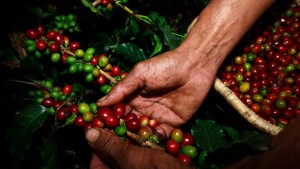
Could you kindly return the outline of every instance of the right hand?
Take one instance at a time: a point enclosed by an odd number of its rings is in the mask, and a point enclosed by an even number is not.
[[[146,115],[157,120],[160,124],[156,129],[157,134],[164,138],[168,137],[168,135],[173,128],[178,127],[187,122],[197,110],[205,98],[212,84],[215,77],[215,71],[210,71],[206,69],[207,63],[204,58],[200,63],[196,60],[192,60],[195,54],[187,49],[176,49],[138,63],[129,73],[126,77],[114,86],[107,96],[105,96],[97,102],[97,106],[106,106],[115,104],[122,101],[126,106],[127,113],[132,112],[138,115]]]

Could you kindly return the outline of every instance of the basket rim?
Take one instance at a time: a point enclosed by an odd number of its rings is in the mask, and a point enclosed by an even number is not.
[[[277,126],[267,121],[263,118],[258,115],[241,101],[232,90],[225,85],[219,78],[216,78],[214,84],[214,88],[218,93],[222,95],[227,102],[245,119],[254,126],[260,130],[263,131],[268,134],[273,135],[277,135],[281,130],[282,132],[283,128]]]

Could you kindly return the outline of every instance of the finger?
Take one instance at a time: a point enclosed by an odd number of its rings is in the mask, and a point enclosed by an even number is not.
[[[107,130],[103,129],[98,129],[92,128],[87,131],[85,136],[88,141],[89,145],[93,148],[94,152],[105,162],[109,164],[112,164],[112,160],[113,162],[117,157],[118,159],[120,155],[119,151],[123,149],[125,142],[122,141],[120,137],[119,137],[115,134]]]
[[[171,126],[164,123],[162,124],[160,124],[156,127],[155,128],[153,132],[158,136],[160,140],[165,140],[169,138],[170,136],[171,130],[172,132],[173,127],[171,127]]]
[[[128,96],[134,92],[139,88],[141,80],[136,76],[135,77],[134,73],[129,73],[124,79],[116,84],[107,95],[98,100],[97,105],[100,106],[107,106],[115,104],[122,101],[123,100]]]

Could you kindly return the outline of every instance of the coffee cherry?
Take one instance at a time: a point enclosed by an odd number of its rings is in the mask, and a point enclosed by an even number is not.
[[[102,68],[104,68],[106,65],[107,67],[107,65],[109,61],[108,57],[105,55],[103,57],[103,55],[99,57],[99,61],[98,65]]]
[[[87,123],[84,121],[83,115],[79,115],[77,116],[76,117],[73,122],[74,124],[74,125],[82,127]]]
[[[48,108],[53,106],[55,101],[53,98],[49,97],[50,98],[44,98],[42,102],[42,106],[43,105]]]
[[[170,134],[170,138],[174,140],[179,143],[181,142],[183,137],[183,133],[181,129],[177,128],[176,128],[172,130]]]
[[[124,116],[125,112],[125,106],[122,102],[118,102],[120,103],[115,103],[117,104],[113,105],[112,110],[113,108],[113,112],[117,117],[121,117]]]
[[[79,104],[78,107],[78,111],[82,114],[84,114],[86,112],[90,112],[90,108],[88,104],[85,102],[83,102]]]
[[[90,61],[91,65],[96,66],[98,65],[99,61],[99,57],[97,56],[93,56]]]
[[[91,47],[90,47],[84,52],[87,54],[94,55],[95,53],[95,48]]]
[[[158,126],[158,121],[155,119],[150,119],[148,123],[148,126],[152,129],[153,129]]]
[[[63,44],[64,36],[62,34],[58,33],[56,33],[53,38],[53,39],[55,42],[56,43],[59,45],[62,45]]]
[[[197,151],[196,147],[195,147],[191,145],[187,145],[182,147],[181,148],[180,152],[187,155],[192,159],[196,158],[197,156]]]
[[[192,161],[190,157],[189,156],[185,154],[179,153],[177,157],[177,159],[181,161],[187,165],[188,166],[192,165],[191,164],[191,160]]]
[[[150,118],[148,116],[144,115],[142,115],[139,119],[140,122],[142,127],[145,126],[147,126],[149,122]]]
[[[85,54],[85,53],[82,49],[79,49],[75,50],[75,56],[78,58],[83,58]]]
[[[76,104],[74,104],[70,106],[69,111],[72,113],[77,114],[79,112],[78,109],[78,105]]]
[[[33,39],[34,40],[38,38],[38,34],[36,30],[32,29],[28,29],[26,33],[26,34],[29,39]]]
[[[195,143],[193,135],[189,133],[184,133],[182,137],[181,146],[191,145],[195,145],[193,144]]]
[[[57,111],[56,116],[59,121],[64,120],[69,116],[69,109],[65,107],[62,108],[58,110]]]
[[[48,46],[47,42],[41,39],[36,42],[36,47],[40,52],[45,51]]]
[[[145,140],[149,138],[151,134],[151,132],[148,127],[144,126],[145,127],[141,127],[138,131],[138,134],[141,138]]]
[[[85,112],[83,115],[83,117],[84,121],[88,123],[92,121],[94,117],[94,114],[90,112]]]
[[[113,76],[119,76],[121,72],[121,70],[119,66],[114,66],[111,68],[111,72]]]
[[[125,121],[131,120],[132,119],[136,119],[134,120],[138,119],[137,115],[133,113],[128,113],[125,118]]]
[[[102,73],[97,79],[97,83],[100,85],[104,85],[107,81],[107,79]]]
[[[56,110],[61,106],[63,102],[61,101],[56,100],[53,105],[53,108]]]
[[[123,137],[121,136],[126,136],[127,132],[127,130],[126,125],[122,124],[124,125],[120,125],[116,127],[115,127],[114,131],[117,135]]]
[[[56,35],[56,31],[55,30],[51,30],[47,32],[49,33],[46,34],[46,38],[49,40],[53,40],[55,35]]]
[[[51,61],[55,63],[59,62],[60,60],[60,54],[58,53],[52,53],[51,57]]]
[[[101,119],[104,123],[106,119],[109,115],[110,116],[114,115],[112,109],[109,107],[99,107],[97,111],[97,114],[100,119]]]
[[[119,118],[118,120],[117,116],[113,115],[108,116],[105,120],[105,124],[107,128],[112,129],[113,129],[119,125]]]
[[[49,47],[50,51],[53,53],[55,53],[60,52],[61,48],[60,47],[57,43],[54,42],[50,44]]]
[[[174,156],[176,156],[180,151],[180,146],[178,142],[174,140],[170,139],[166,141],[165,146],[167,152]]]
[[[105,126],[104,122],[99,118],[98,117],[94,117],[92,121],[92,123],[93,127],[102,128]]]
[[[73,52],[80,48],[80,43],[76,41],[73,41],[75,42],[71,42],[69,45],[69,48],[71,52]]]
[[[65,85],[62,90],[62,93],[66,95],[70,95],[72,91],[72,86],[70,85]]]
[[[141,127],[139,120],[137,118],[133,118],[129,120],[126,120],[125,123],[128,130],[133,132],[137,132]]]

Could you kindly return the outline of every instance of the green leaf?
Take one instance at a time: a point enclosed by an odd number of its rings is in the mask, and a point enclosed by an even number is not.
[[[154,12],[151,12],[149,15],[149,17],[153,22],[155,26],[158,30],[162,32],[164,38],[164,42],[169,48],[169,50],[171,50],[175,48],[181,44],[182,39],[177,37],[178,36],[173,35],[172,32],[170,25],[166,22],[165,18]]]
[[[130,28],[132,31],[134,35],[135,33],[135,35],[139,33],[140,31],[139,25],[138,24],[134,18],[133,20],[130,16],[129,23]]]
[[[98,15],[100,13],[97,8],[92,5],[92,3],[87,0],[81,0],[82,4],[87,7],[91,9],[90,10]]]
[[[125,43],[118,45],[114,47],[113,47],[116,53],[125,56],[123,57],[135,63],[142,61],[147,59],[147,58],[143,49],[137,48],[139,47],[134,44],[129,43]]]
[[[271,138],[271,137],[263,133],[262,133],[255,131],[243,131],[241,134],[240,141],[245,144],[256,150],[264,151],[265,150],[269,149],[269,145]]]
[[[59,168],[59,165],[58,160],[59,162],[58,155],[58,144],[57,137],[53,136],[55,137],[50,137],[45,140],[44,143],[44,147],[42,148],[41,155],[45,162],[45,167],[42,168],[46,169],[55,169]]]
[[[155,47],[151,55],[149,56],[151,57],[155,55],[161,51],[162,50],[162,46],[161,39],[158,37],[160,36],[154,35],[155,45]]]
[[[47,108],[44,108],[46,107],[40,105],[28,104],[25,108],[16,113],[12,121],[12,122],[11,126],[7,129],[7,137],[8,139],[11,143],[11,149],[10,147],[11,154],[17,157],[21,157],[26,149],[30,146],[31,142],[32,134],[43,125],[45,118],[46,120],[47,114]]]
[[[231,127],[227,126],[222,125],[224,126],[222,126],[223,128],[226,132],[231,138],[234,142],[235,141],[239,139],[240,135],[238,131]]]
[[[80,83],[75,82],[75,83],[72,84],[72,90],[75,92],[81,93],[79,92],[83,91],[88,90],[86,89],[88,88]]]
[[[182,40],[178,37],[172,34],[171,30],[166,28],[161,28],[162,32],[163,30],[164,36],[164,40],[165,44],[169,47],[169,50],[175,49],[176,47],[180,45],[181,41]]]
[[[225,139],[225,135],[223,127],[219,124],[218,125],[215,121],[209,120],[207,120],[197,119],[196,124],[193,125],[191,130],[197,144],[201,149],[206,150],[210,152],[212,152],[220,148],[227,147],[231,145],[232,144]]]
[[[62,127],[73,123],[74,121],[74,119],[78,116],[76,114],[72,113],[71,116],[66,119],[66,122]]]
[[[43,9],[37,6],[27,5],[28,4],[23,4],[25,9],[26,9],[28,13],[31,13],[40,18],[45,18],[49,15],[43,11]]]

